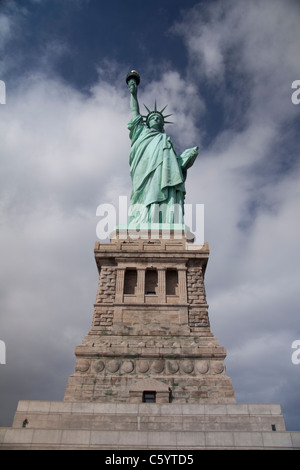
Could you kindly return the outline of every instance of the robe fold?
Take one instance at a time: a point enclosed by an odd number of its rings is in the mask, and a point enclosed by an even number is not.
[[[187,150],[181,155],[177,157],[172,141],[167,135],[156,130],[147,127],[143,122],[142,116],[138,115],[129,122],[128,126],[131,143],[131,149],[129,158],[131,181],[132,179],[132,189],[130,201],[129,216],[131,222],[158,222],[157,215],[157,210],[162,204],[164,205],[163,220],[159,221],[166,223],[174,223],[174,205],[178,205],[182,212],[176,216],[176,223],[183,223],[183,208],[185,193],[185,182],[187,169],[193,164],[197,154],[196,147]]]

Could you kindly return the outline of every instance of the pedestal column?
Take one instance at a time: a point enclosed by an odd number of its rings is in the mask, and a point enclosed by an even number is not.
[[[119,268],[117,269],[116,284],[116,288],[115,301],[118,303],[124,302],[123,301],[124,286],[125,268]]]
[[[138,268],[137,271],[137,280],[136,295],[136,299],[137,303],[142,303],[144,302],[145,288],[145,269],[142,269]]]
[[[158,269],[158,288],[157,292],[158,298],[158,302],[165,303],[166,301],[166,270],[164,269]]]
[[[183,268],[178,268],[178,291],[181,303],[186,303],[187,301],[187,295],[186,276],[186,269],[185,267]]]

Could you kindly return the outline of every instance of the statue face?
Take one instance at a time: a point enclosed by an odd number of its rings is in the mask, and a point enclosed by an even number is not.
[[[159,131],[162,132],[164,123],[162,118],[159,114],[153,113],[149,118],[148,122],[148,126],[151,128]]]

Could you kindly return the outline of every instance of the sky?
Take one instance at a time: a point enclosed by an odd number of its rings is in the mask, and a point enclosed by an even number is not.
[[[74,350],[90,329],[98,280],[93,251],[98,221],[97,207],[103,203],[117,206],[120,196],[130,196],[131,187],[128,158],[130,147],[127,125],[130,119],[129,94],[125,81],[126,73],[135,68],[141,77],[138,94],[141,103],[153,108],[155,99],[161,108],[167,104],[173,123],[165,127],[179,153],[188,147],[199,146],[199,155],[186,180],[186,204],[204,204],[204,235],[211,249],[205,282],[212,331],[227,351],[226,370],[233,383],[238,403],[280,403],[288,430],[300,430],[300,354],[291,346],[300,336],[300,249],[300,185],[299,138],[300,108],[293,82],[300,79],[300,2],[291,0],[153,0],[149,2],[114,0],[107,2],[96,0],[1,0],[0,5],[0,79],[5,85],[5,96],[0,105],[0,213],[0,339],[6,346],[6,364],[0,364],[0,426],[11,426],[18,400],[62,400],[69,375],[74,372]]]

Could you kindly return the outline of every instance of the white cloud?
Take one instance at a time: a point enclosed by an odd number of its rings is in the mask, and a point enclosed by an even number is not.
[[[298,78],[296,55],[299,36],[296,3],[270,2],[230,2],[194,9],[177,30],[184,34],[190,59],[188,79],[173,70],[165,70],[160,80],[139,88],[140,105],[153,106],[155,97],[161,109],[166,103],[176,125],[167,127],[179,150],[202,143],[205,112],[209,112],[209,105],[199,93],[198,85],[214,81],[219,100],[225,103],[229,114],[239,106],[236,116],[243,119],[242,130],[227,118],[226,128],[207,149],[203,148],[187,180],[187,202],[205,203],[205,234],[212,250],[206,276],[206,283],[212,330],[228,351],[228,373],[234,375],[234,384],[242,400],[266,402],[288,396],[295,408],[297,401],[287,383],[294,386],[297,369],[291,366],[290,342],[299,336],[299,305],[297,281],[299,277],[299,166],[290,161],[285,172],[280,172],[287,137],[286,126],[294,127],[294,119],[299,111],[291,102],[291,82]],[[37,399],[62,399],[68,373],[72,373],[73,350],[90,327],[97,282],[97,272],[93,258],[93,247],[96,236],[96,208],[101,203],[116,203],[120,195],[130,195],[130,182],[128,160],[130,145],[126,125],[130,117],[129,96],[123,82],[119,89],[108,83],[99,69],[99,80],[86,96],[56,78],[37,72],[26,77],[7,99],[0,128],[2,181],[1,186],[1,256],[2,316],[1,339],[7,342],[7,401],[14,383],[21,377],[24,383],[18,383],[14,400],[33,397],[33,389],[25,381],[30,379],[40,389],[55,369],[59,377],[54,386]],[[290,150],[297,155],[296,140],[289,142]],[[286,385],[277,380],[279,373],[286,378]],[[28,387],[28,396],[22,396],[23,387]]]
[[[31,397],[36,395],[26,380],[31,380],[38,388],[52,368],[65,367],[64,372],[47,392],[53,400],[62,398],[68,374],[72,373],[73,350],[90,328],[97,283],[97,272],[93,256],[93,251],[97,225],[96,208],[101,203],[117,204],[120,195],[130,196],[129,156],[130,146],[127,124],[130,118],[129,93],[123,83],[119,89],[107,83],[102,74],[86,96],[52,76],[48,77],[38,70],[19,81],[2,110],[3,118],[0,134],[2,144],[1,161],[1,286],[1,338],[7,343],[7,384],[13,384],[21,378],[23,383],[19,392],[25,387]],[[157,99],[174,98],[177,90],[179,97],[175,102],[183,115],[194,92],[175,72],[163,76],[161,92]],[[149,89],[142,90],[140,94],[153,99],[154,84],[150,84]],[[9,389],[3,391],[6,400],[16,399]],[[191,111],[189,133],[196,133]]]
[[[141,114],[147,114],[144,104],[150,109],[154,109],[154,103],[156,99],[158,109],[162,109],[164,106],[168,105],[164,112],[165,115],[172,114],[167,120],[174,123],[165,126],[165,132],[171,136],[180,148],[176,148],[179,154],[187,147],[201,145],[202,136],[197,127],[196,122],[203,114],[205,107],[195,84],[189,82],[180,76],[179,72],[170,70],[163,73],[159,81],[150,82],[146,89],[140,88],[138,96],[140,103],[140,110]]]
[[[1,46],[0,46],[2,49],[7,39],[10,35],[11,31],[11,24],[9,18],[5,15],[1,14],[0,17],[0,34]]]
[[[212,248],[206,276],[207,293],[213,331],[228,350],[228,372],[233,374],[239,400],[282,401],[290,423],[299,427],[292,418],[295,401],[294,387],[297,371],[291,364],[290,342],[300,336],[298,283],[300,262],[299,255],[300,224],[297,217],[300,205],[299,178],[299,147],[296,136],[296,125],[300,110],[291,104],[291,82],[298,77],[296,56],[299,42],[299,5],[295,2],[239,2],[227,1],[198,6],[186,15],[185,20],[174,29],[185,38],[190,60],[190,69],[201,81],[215,81],[215,87],[220,89],[217,99],[226,105],[227,118],[235,114],[244,122],[241,128],[230,118],[224,119],[228,129],[221,132],[207,150],[202,151],[196,170],[188,176],[189,200],[205,204],[205,237]],[[291,406],[285,396],[291,398]]]

